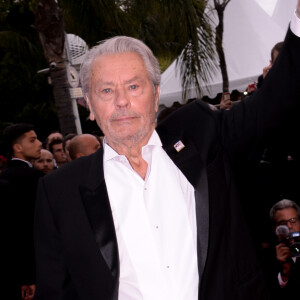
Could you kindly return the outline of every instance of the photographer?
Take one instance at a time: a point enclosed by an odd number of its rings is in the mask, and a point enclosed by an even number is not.
[[[295,202],[285,199],[276,203],[270,210],[270,218],[273,225],[273,229],[278,239],[278,243],[275,248],[276,252],[276,259],[280,266],[280,270],[277,276],[280,287],[284,292],[285,297],[286,295],[294,296],[299,294],[300,278],[300,257],[299,248],[300,242],[299,238],[300,226],[300,207]]]

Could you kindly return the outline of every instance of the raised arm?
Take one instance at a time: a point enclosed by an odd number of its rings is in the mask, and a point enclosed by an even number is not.
[[[222,119],[221,134],[223,139],[223,143],[233,158],[238,159],[262,150],[267,138],[281,128],[286,128],[286,130],[294,130],[298,123],[293,113],[299,110],[300,88],[299,84],[300,78],[300,10],[300,0],[298,0],[296,11],[292,18],[290,29],[289,29],[282,49],[264,82],[264,84],[259,90],[236,105],[229,111],[223,112],[224,116]]]

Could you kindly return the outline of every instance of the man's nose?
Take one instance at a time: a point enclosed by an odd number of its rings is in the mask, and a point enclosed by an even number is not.
[[[116,90],[115,99],[115,105],[118,107],[128,107],[130,105],[130,101],[129,96],[125,89],[126,88],[120,88]]]

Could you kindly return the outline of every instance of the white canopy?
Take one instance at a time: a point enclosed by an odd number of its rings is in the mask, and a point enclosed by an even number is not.
[[[227,66],[229,81],[229,87],[230,91],[235,90],[244,91],[248,85],[254,82],[262,72],[263,67],[268,66],[270,59],[270,53],[273,46],[278,42],[283,40],[291,17],[296,7],[296,0],[278,0],[274,10],[273,15],[269,15],[256,0],[231,0],[227,6],[224,13],[224,28],[223,45]],[[176,65],[176,60],[162,73],[160,105],[171,106],[175,102],[184,103],[184,99],[182,99],[182,89],[180,75],[180,67]],[[222,92],[222,77],[219,69],[206,88],[203,84],[203,94],[213,99],[217,94]],[[188,90],[187,99],[191,98],[198,97],[195,86]],[[215,24],[218,20],[214,9],[211,17]]]

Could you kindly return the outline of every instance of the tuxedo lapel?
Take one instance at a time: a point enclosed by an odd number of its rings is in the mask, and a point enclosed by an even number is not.
[[[198,261],[199,279],[201,280],[207,256],[209,233],[209,212],[208,189],[207,175],[205,166],[196,147],[191,140],[183,136],[184,135],[175,137],[168,134],[166,139],[163,134],[160,137],[165,151],[194,187],[195,191],[196,212],[197,228],[197,243]],[[179,143],[185,146],[178,152],[175,145]]]
[[[196,183],[195,190],[196,211],[197,231],[197,243],[198,261],[199,275],[200,283],[204,269],[207,256],[209,235],[209,210],[208,189],[208,185],[207,180],[206,169],[203,168],[202,171],[198,171],[202,175],[198,177],[197,185]]]
[[[116,235],[113,220],[110,204],[104,179],[102,156],[103,158],[103,152],[102,148],[92,157],[91,167],[87,176],[85,185],[80,187],[80,191],[83,203],[89,220],[95,235],[96,242],[104,259],[111,271],[113,276],[119,277],[119,263],[117,243]]]

